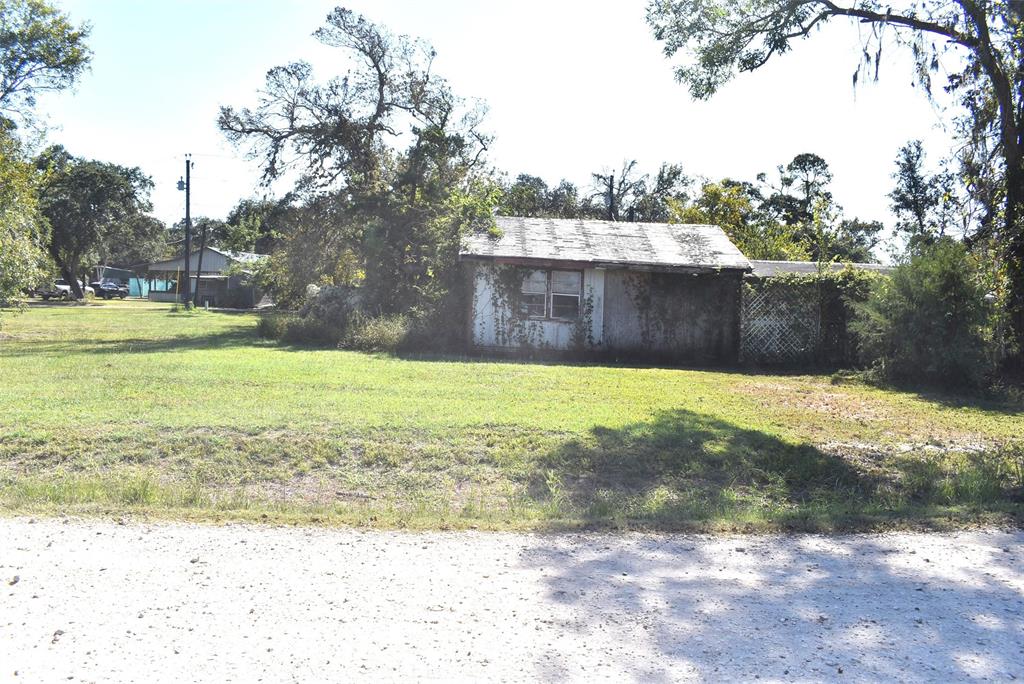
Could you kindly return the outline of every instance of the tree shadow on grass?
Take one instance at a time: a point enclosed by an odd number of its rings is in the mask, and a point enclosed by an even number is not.
[[[590,522],[646,523],[662,529],[690,528],[711,520],[742,520],[750,516],[769,516],[782,526],[805,526],[800,520],[814,511],[816,527],[842,527],[846,519],[827,519],[872,498],[879,483],[840,457],[806,444],[795,444],[756,430],[745,429],[714,417],[680,409],[658,413],[651,421],[632,424],[616,429],[595,426],[587,437],[570,440],[540,458],[530,484],[531,496],[542,499],[546,496],[574,516]]]
[[[194,351],[257,346],[260,342],[253,329],[239,327],[232,329],[200,334],[153,337],[128,337],[112,339],[70,339],[57,341],[48,339],[37,342],[33,341],[14,347],[0,346],[0,357],[47,356],[63,356],[70,352],[100,355],[120,355]]]
[[[842,370],[831,366],[756,366],[740,364],[715,364],[692,362],[670,362],[632,357],[618,359],[607,356],[596,355],[591,358],[574,358],[565,354],[488,354],[481,352],[462,354],[403,350],[394,353],[394,357],[412,361],[477,364],[511,364],[559,367],[578,367],[640,369],[660,369],[714,373],[753,378],[791,378],[830,375]],[[851,377],[847,371],[832,376],[836,386],[865,385],[888,391],[912,394],[925,401],[953,408],[968,408],[994,415],[1024,415],[1024,401],[1010,396],[987,396],[981,393],[945,390],[940,388],[900,387],[871,384],[857,378],[856,373]]]
[[[508,364],[562,367],[584,367],[638,369],[659,369],[709,372],[758,376],[802,376],[822,373],[821,369],[809,368],[805,369],[744,366],[734,363],[647,357],[642,354],[617,356],[599,353],[590,354],[574,352],[535,350],[527,352],[501,352],[467,351],[463,352],[421,351],[403,349],[392,353],[398,359],[429,362],[458,362],[470,364]]]
[[[953,409],[969,409],[991,415],[1007,415],[1024,417],[1024,403],[1019,398],[1004,396],[987,396],[976,394],[952,392],[932,389],[911,390],[921,400]]]
[[[870,457],[858,452],[826,451],[808,444],[791,442],[765,432],[744,428],[710,415],[679,409],[658,413],[650,420],[617,428],[595,427],[585,437],[570,439],[537,458],[527,484],[530,497],[549,507],[549,531],[575,526],[648,528],[662,530],[773,530],[827,532],[888,528],[895,524],[922,529],[946,529],[965,522],[1012,522],[1021,518],[1021,502],[1002,471],[986,461],[964,463],[951,470],[924,469],[932,475],[922,478],[920,465],[932,465],[925,456]],[[928,478],[943,480],[941,488]]]
[[[575,629],[577,641],[614,648],[618,674],[644,681],[719,680],[819,681],[851,678],[856,681],[951,681],[977,678],[1006,680],[1024,677],[1024,536],[1020,533],[968,533],[952,538],[908,535],[902,537],[860,536],[819,537],[811,536],[724,537],[583,535],[546,537],[521,555],[521,568],[541,574],[551,622]],[[575,654],[552,647],[537,654],[534,666],[542,679],[580,675]]]

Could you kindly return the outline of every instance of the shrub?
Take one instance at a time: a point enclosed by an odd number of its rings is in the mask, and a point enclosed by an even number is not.
[[[343,348],[370,351],[381,351],[394,352],[405,346],[412,324],[409,316],[399,314],[368,318],[360,316],[353,316],[350,320],[347,333],[338,345]]]
[[[288,343],[300,345],[333,346],[338,344],[343,334],[342,330],[338,326],[313,318],[292,316],[287,319],[281,340]]]
[[[861,359],[884,380],[900,383],[914,382],[954,387],[978,387],[988,370],[985,327],[989,320],[984,289],[980,284],[964,246],[952,240],[943,240],[924,249],[907,263],[896,268],[891,278],[878,281],[867,301],[857,307],[852,329],[858,335]]]
[[[309,286],[304,304],[298,313],[269,313],[261,316],[257,325],[257,333],[262,337],[294,344],[309,345],[336,346],[342,341],[358,300],[357,295],[349,288],[327,286],[323,287]]]
[[[391,352],[413,349],[424,351],[449,351],[457,348],[462,342],[462,324],[455,314],[464,301],[454,296],[426,314],[416,311],[398,314],[371,315],[362,310],[363,299],[359,289],[343,286],[308,286],[304,304],[297,313],[267,313],[260,317],[256,330],[261,337],[297,344],[322,345],[354,350]]]
[[[319,346],[334,346],[338,344],[341,337],[340,331],[315,319],[303,318],[294,314],[278,314],[262,315],[257,324],[257,334],[266,339],[271,339],[291,344]]]
[[[257,325],[257,335],[264,339],[283,340],[288,324],[294,317],[288,314],[276,313],[268,313],[260,316]]]

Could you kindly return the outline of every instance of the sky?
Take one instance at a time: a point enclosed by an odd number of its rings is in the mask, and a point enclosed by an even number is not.
[[[913,86],[909,61],[895,49],[887,49],[879,81],[851,86],[858,52],[857,27],[831,26],[756,72],[740,75],[708,101],[695,101],[673,77],[672,68],[645,22],[646,0],[351,0],[345,6],[398,33],[424,38],[436,49],[435,72],[447,78],[457,95],[484,100],[490,109],[484,127],[496,137],[488,160],[510,176],[529,172],[554,184],[564,178],[586,187],[592,172],[619,168],[626,159],[636,159],[644,172],[655,172],[662,162],[680,163],[691,177],[752,179],[803,152],[814,152],[830,163],[835,179],[831,190],[847,215],[893,223],[887,200],[897,149],[911,139],[922,139],[932,162],[948,154],[951,143],[946,129],[950,116]],[[178,221],[184,214],[184,194],[175,189],[188,152],[194,156],[192,215],[223,218],[239,199],[275,193],[260,186],[259,167],[227,143],[215,125],[219,107],[254,105],[268,68],[298,60],[308,61],[323,80],[344,73],[348,65],[338,49],[320,45],[311,35],[337,2],[286,0],[57,0],[75,21],[91,23],[92,68],[73,91],[45,96],[39,104],[49,126],[48,141],[62,143],[73,155],[140,167],[154,179],[154,213],[165,222]]]

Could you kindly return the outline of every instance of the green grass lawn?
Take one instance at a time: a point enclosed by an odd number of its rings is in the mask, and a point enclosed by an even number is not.
[[[671,529],[857,529],[900,524],[943,525],[1022,519],[1021,463],[1005,445],[1024,434],[1024,407],[948,396],[927,396],[831,383],[829,377],[462,359],[418,359],[288,347],[257,339],[254,315],[173,311],[167,306],[132,301],[88,305],[37,305],[20,314],[4,313],[0,330],[0,503],[7,511],[136,512],[185,518],[299,520],[418,527],[556,528],[601,525]]]

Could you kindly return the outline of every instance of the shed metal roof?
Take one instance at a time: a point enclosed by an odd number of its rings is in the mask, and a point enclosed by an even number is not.
[[[213,258],[209,264],[204,262],[204,266],[216,266],[208,272],[219,272],[222,266],[216,262],[220,261],[224,263],[233,261],[244,265],[253,263],[266,255],[244,252],[233,252],[212,247],[207,244],[204,254],[204,258],[217,257],[223,257],[219,260]],[[146,267],[151,271],[171,271],[183,269],[185,265],[184,255],[176,258],[151,263]],[[189,263],[190,268],[196,268],[200,250],[196,249],[191,252]],[[204,273],[208,271],[205,267]]]
[[[812,274],[818,271],[819,263],[811,261],[784,261],[750,260],[753,270],[750,277],[761,278],[768,278],[785,274]],[[887,274],[892,272],[892,267],[880,264],[851,262],[835,262],[822,265],[828,269],[837,273],[847,267]]]
[[[476,234],[467,239],[459,255],[463,259],[503,260],[524,262],[564,262],[646,269],[717,269],[750,270],[750,263],[718,226],[679,224],[615,222],[595,220],[495,217],[502,236],[496,237],[485,234]]]

